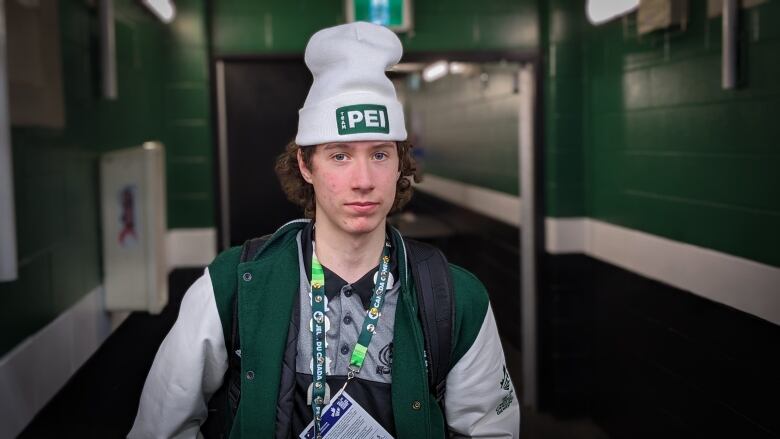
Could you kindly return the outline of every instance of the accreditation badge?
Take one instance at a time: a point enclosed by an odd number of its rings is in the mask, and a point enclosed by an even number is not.
[[[322,437],[326,439],[350,439],[357,438],[394,439],[391,435],[364,409],[349,395],[345,391],[341,390],[331,399],[331,403],[323,409],[320,425]],[[299,436],[300,439],[314,439],[314,424],[312,420]]]

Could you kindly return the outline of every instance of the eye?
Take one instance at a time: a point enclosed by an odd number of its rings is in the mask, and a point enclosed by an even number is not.
[[[385,160],[389,158],[389,156],[386,152],[378,151],[380,152],[375,152],[373,156],[374,160]]]
[[[336,161],[344,161],[347,159],[347,155],[344,153],[336,153],[332,155],[331,158]]]

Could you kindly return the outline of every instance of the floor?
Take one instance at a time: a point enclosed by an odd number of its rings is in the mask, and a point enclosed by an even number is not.
[[[169,304],[160,315],[154,316],[144,313],[134,313],[122,324],[21,434],[19,438],[124,438],[132,425],[144,380],[159,345],[178,314],[178,309],[184,291],[201,273],[201,269],[175,270],[169,277],[170,295]],[[523,409],[521,427],[521,437],[532,439],[609,439],[597,426],[587,419],[558,419],[551,415]],[[519,383],[519,352],[506,345],[507,362],[515,366],[510,369],[514,382]]]
[[[545,413],[540,413],[524,405],[521,409],[521,437],[525,439],[609,439],[608,435],[597,426],[594,422],[587,418],[561,418]],[[504,342],[503,347],[511,378],[516,388],[522,386],[521,368],[522,364],[520,351],[514,348],[509,343]]]

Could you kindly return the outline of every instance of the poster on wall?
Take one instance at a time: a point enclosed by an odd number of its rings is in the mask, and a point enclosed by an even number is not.
[[[123,187],[119,192],[117,197],[119,216],[117,243],[122,248],[128,248],[135,247],[139,241],[138,228],[139,222],[137,216],[138,193],[137,186],[132,183]]]
[[[382,25],[396,32],[406,32],[412,30],[411,5],[411,0],[345,0],[346,4],[347,22],[364,21]]]

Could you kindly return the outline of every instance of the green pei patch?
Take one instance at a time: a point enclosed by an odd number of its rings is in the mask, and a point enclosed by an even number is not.
[[[389,121],[386,106],[382,105],[364,104],[341,107],[336,110],[336,119],[339,135],[344,135],[360,133],[389,133]]]

